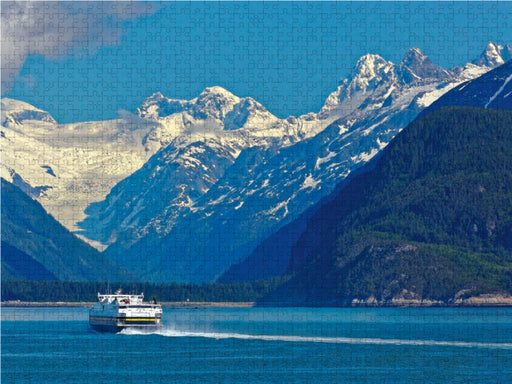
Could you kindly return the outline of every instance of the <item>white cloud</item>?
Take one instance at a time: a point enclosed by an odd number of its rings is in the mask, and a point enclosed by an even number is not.
[[[30,54],[38,54],[48,57],[56,58],[60,56],[73,53],[90,55],[102,46],[118,44],[123,30],[122,25],[124,21],[131,20],[141,16],[151,14],[159,7],[159,3],[122,2],[22,2],[2,1],[1,7],[2,61],[1,73],[2,81],[2,93],[8,93],[16,76]]]

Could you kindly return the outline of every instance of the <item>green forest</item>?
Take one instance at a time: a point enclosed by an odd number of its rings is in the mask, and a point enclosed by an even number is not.
[[[34,281],[12,280],[2,281],[1,290],[2,301],[17,301],[44,302],[48,301],[53,302],[59,301],[66,302],[93,302],[97,300],[97,293],[106,293],[108,288],[113,292],[119,289],[126,293],[144,293],[146,299],[155,298],[159,301],[224,302],[251,302],[258,301],[285,281],[286,277],[247,283],[230,283],[226,284],[216,283],[207,283],[200,285],[171,283],[173,284],[131,283],[82,282],[42,281]]]
[[[512,293],[512,112],[463,107],[444,107],[414,121],[385,149],[375,165],[359,175],[327,201],[309,220],[307,227],[293,248],[289,272],[291,276],[249,283],[161,284],[140,283],[130,284],[109,284],[112,291],[122,288],[124,292],[144,292],[146,298],[154,297],[159,301],[224,302],[253,302],[278,304],[344,306],[356,299],[374,298],[382,303],[397,297],[436,300],[447,302],[456,298],[484,293]],[[2,282],[2,300],[41,301],[95,301],[98,292],[106,293],[108,283],[6,280]]]
[[[447,301],[464,292],[474,295],[487,292],[512,292],[512,111],[445,106],[411,123],[384,151],[374,169],[356,178],[330,202],[321,208],[308,224],[308,228],[294,248],[292,265],[295,275],[286,285],[306,302],[334,305],[343,305],[355,298],[362,299],[374,296],[378,300],[387,300],[402,295],[418,298]]]

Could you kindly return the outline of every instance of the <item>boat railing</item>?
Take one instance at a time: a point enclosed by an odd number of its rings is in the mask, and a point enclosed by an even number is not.
[[[143,297],[144,297],[143,293],[139,295],[117,294],[102,294],[98,293],[98,298],[99,302],[104,302],[106,299],[107,303],[111,303],[117,300],[118,303],[131,304],[142,304],[143,302]]]

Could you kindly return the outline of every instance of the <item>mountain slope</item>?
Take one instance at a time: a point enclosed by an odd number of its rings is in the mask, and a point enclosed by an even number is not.
[[[309,221],[306,229],[293,247],[289,272],[296,275],[279,293],[293,294],[292,302],[311,305],[346,305],[356,301],[383,302],[401,299],[453,300],[462,295],[501,290],[512,292],[512,158],[512,112],[461,107],[446,107],[434,111],[410,124],[386,149],[374,169],[352,180],[332,201],[321,207]]]
[[[241,282],[247,282],[259,280],[264,280],[285,275],[289,272],[289,266],[291,258],[292,248],[306,229],[309,219],[320,209],[321,205],[326,203],[350,182],[354,178],[360,174],[368,172],[379,157],[379,153],[368,163],[352,172],[342,181],[336,186],[332,193],[322,199],[319,203],[315,204],[305,211],[298,217],[259,243],[249,256],[238,263],[231,265],[229,269],[218,278],[217,282],[227,283],[236,281]]]
[[[97,281],[101,280],[124,281],[132,278],[124,269],[113,263],[95,249],[81,241],[68,231],[52,217],[46,213],[42,207],[19,189],[2,178],[1,183],[2,225],[1,229],[2,239],[2,279],[58,280],[69,281]]]
[[[107,196],[105,200],[92,204],[85,212],[89,215],[80,225],[85,235],[94,240],[113,245],[109,251],[115,258],[116,250],[122,252],[150,232],[161,238],[179,224],[180,218],[195,212],[198,208],[196,202],[223,177],[224,173],[235,161],[242,151],[257,147],[261,150],[285,147],[313,135],[327,124],[314,119],[306,121],[301,119],[280,120],[271,115],[265,108],[251,98],[238,98],[220,87],[211,87],[202,92],[197,98],[190,101],[179,101],[165,98],[162,94],[156,94],[146,100],[138,112],[141,117],[149,120],[170,132],[173,125],[173,138],[167,137],[161,144],[166,146],[151,158],[140,170],[118,184]],[[158,129],[151,132],[151,138],[155,141],[162,140],[163,133]]]
[[[498,90],[502,90],[495,99],[497,103],[488,105],[488,109],[497,106],[511,109],[512,107],[506,96],[512,91],[511,83],[506,81],[512,73],[511,61],[477,78],[455,87],[420,113],[420,117],[443,105],[463,105],[469,101],[470,105],[477,106],[484,108],[488,102]],[[249,256],[242,264],[232,268],[241,268],[242,275],[237,277],[233,270],[228,271],[229,277],[222,277],[221,281],[242,280],[252,280],[260,278],[256,271],[264,269],[268,277],[281,275],[286,272],[283,268],[286,259],[288,261],[291,254],[292,241],[288,233],[295,233],[293,240],[297,238],[297,228],[303,228],[305,218],[301,218],[295,222],[291,222],[289,226],[285,228],[260,244],[256,251]],[[274,243],[280,243],[279,252],[274,251]],[[247,269],[247,265],[260,265],[260,267]],[[364,173],[367,166],[361,169]],[[338,185],[339,189],[343,185]],[[287,247],[282,246],[286,243]]]
[[[332,191],[338,183],[377,154],[422,110],[437,98],[462,82],[486,72],[505,50],[487,49],[481,57],[486,58],[482,65],[468,64],[463,68],[444,69],[435,65],[417,47],[406,52],[403,61],[396,65],[377,55],[367,54],[359,60],[350,76],[331,94],[320,112],[279,120],[256,101],[248,97],[241,98],[220,87],[208,87],[193,100],[174,100],[157,93],[145,100],[137,111],[137,116],[124,113],[117,121],[58,124],[46,113],[24,103],[4,99],[2,113],[2,167],[7,178],[36,199],[67,227],[101,250],[108,245],[107,255],[148,280],[185,279],[192,274],[196,282],[215,279],[232,264],[243,260],[261,240],[288,223]]]
[[[159,280],[173,279],[198,282],[214,280],[233,264],[241,261],[251,253],[259,241],[293,220],[305,210],[330,193],[341,180],[373,157],[431,101],[465,80],[491,68],[471,66],[454,72],[436,66],[418,49],[410,49],[398,66],[376,55],[365,55],[358,61],[353,72],[328,99],[318,115],[311,114],[278,122],[233,129],[226,129],[226,118],[247,103],[216,86],[190,102],[170,101],[159,94],[144,104],[139,114],[158,119],[174,119],[183,112],[194,118],[207,115],[221,128],[203,131],[204,138],[194,136],[193,140],[177,139],[142,168],[145,172],[135,174],[118,185],[103,203],[94,204],[88,211],[90,215],[82,224],[83,228],[103,228],[101,241],[113,243],[105,252],[116,261],[141,274],[144,279]],[[178,153],[184,142],[188,148],[196,147],[174,171],[168,172],[171,163],[179,164],[182,155],[177,155],[170,163],[165,153]],[[189,184],[176,172],[189,174]]]
[[[2,280],[29,280],[33,281],[54,280],[59,280],[40,263],[30,256],[5,242],[1,241],[1,256]]]
[[[150,141],[143,142],[143,138],[156,126],[150,122],[139,119],[126,113],[124,117],[110,121],[59,124],[49,114],[21,101],[3,98],[1,108],[2,112],[1,127],[2,176],[42,204],[44,208],[60,221],[67,229],[74,232],[79,228],[75,224],[85,217],[84,210],[91,202],[102,199],[115,184],[141,167],[161,145]]]
[[[469,81],[459,85],[429,106],[429,107],[421,113],[425,114],[435,109],[443,106],[456,105],[472,106],[484,108],[507,109],[512,109],[512,59],[506,63],[478,78],[478,81]]]

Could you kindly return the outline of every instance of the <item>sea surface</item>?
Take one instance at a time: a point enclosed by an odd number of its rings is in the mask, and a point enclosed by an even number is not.
[[[88,308],[2,308],[1,317],[1,383],[310,383],[512,383],[512,308],[387,308],[357,309],[279,308],[164,309],[163,328],[154,334],[125,330],[117,334],[103,334],[92,331],[88,324]]]

